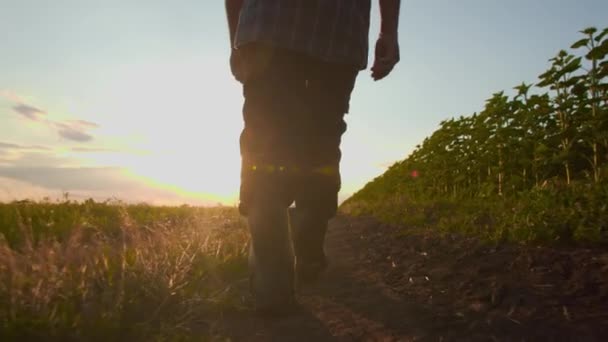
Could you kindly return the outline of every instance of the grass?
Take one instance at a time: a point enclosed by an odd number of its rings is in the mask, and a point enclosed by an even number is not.
[[[604,185],[575,184],[569,187],[553,187],[537,188],[508,197],[493,196],[481,197],[442,198],[420,196],[410,196],[405,192],[376,190],[370,193],[361,192],[343,203],[340,210],[344,213],[356,216],[366,215],[376,217],[382,221],[406,227],[403,232],[428,231],[439,233],[458,233],[476,237],[484,241],[493,242],[509,241],[514,243],[553,245],[559,244],[591,246],[595,245],[608,246],[608,188]]]
[[[214,319],[221,310],[241,304],[230,289],[246,278],[245,257],[249,240],[245,227],[235,208],[152,207],[145,205],[127,205],[115,202],[100,203],[90,200],[83,203],[67,201],[58,203],[22,201],[0,205],[0,340],[158,340],[188,339],[188,336],[212,337]]]

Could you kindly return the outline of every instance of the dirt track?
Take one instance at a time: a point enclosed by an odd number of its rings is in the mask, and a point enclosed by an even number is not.
[[[399,236],[397,228],[378,223],[372,219],[358,219],[339,217],[331,222],[326,242],[326,248],[331,264],[323,278],[315,285],[302,290],[298,296],[303,309],[297,314],[282,318],[266,319],[257,317],[250,311],[226,313],[217,329],[221,334],[237,341],[602,341],[608,340],[608,255],[600,250],[534,248],[517,246],[483,246],[471,239],[417,235]]]

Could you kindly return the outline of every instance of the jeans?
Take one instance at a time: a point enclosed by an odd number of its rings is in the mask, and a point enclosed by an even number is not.
[[[286,208],[295,202],[296,208],[302,208],[326,220],[334,216],[337,210],[337,197],[341,184],[339,165],[341,157],[340,144],[342,135],[346,130],[344,116],[348,111],[350,97],[359,69],[355,66],[327,63],[301,54],[260,44],[251,44],[242,48],[242,58],[247,75],[243,85],[244,104],[243,109],[244,128],[240,137],[240,146],[242,161],[239,211],[247,217],[248,209],[255,201],[273,201]]]

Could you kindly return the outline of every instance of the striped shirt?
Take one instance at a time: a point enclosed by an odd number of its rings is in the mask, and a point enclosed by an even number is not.
[[[369,33],[371,0],[245,0],[241,11],[234,44],[236,48],[252,42],[260,42],[302,53],[329,62],[354,65],[362,69],[366,69],[369,46]]]

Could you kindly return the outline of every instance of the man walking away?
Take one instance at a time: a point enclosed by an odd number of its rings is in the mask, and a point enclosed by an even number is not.
[[[251,288],[259,312],[280,313],[290,310],[295,304],[294,281],[301,284],[314,280],[327,266],[323,245],[329,218],[335,217],[341,183],[339,170],[341,137],[347,128],[343,118],[348,111],[350,97],[358,72],[367,68],[371,0],[225,0],[230,33],[231,54],[230,63],[232,74],[243,86],[244,103],[243,110],[244,128],[240,137],[242,163],[239,211],[247,218],[252,240],[250,254]],[[381,16],[381,32],[375,47],[375,57],[371,75],[375,81],[385,78],[399,61],[398,28],[400,0],[379,0]],[[288,213],[288,207],[295,202],[295,208]]]

